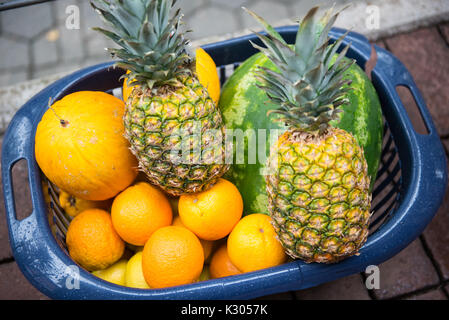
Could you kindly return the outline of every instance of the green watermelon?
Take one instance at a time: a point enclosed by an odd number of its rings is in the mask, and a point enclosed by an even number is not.
[[[226,128],[239,132],[247,133],[244,138],[243,143],[238,143],[236,138],[234,142],[234,153],[238,147],[244,149],[244,159],[235,156],[231,168],[225,177],[234,183],[241,193],[244,201],[244,214],[261,213],[268,213],[266,187],[263,172],[270,145],[270,129],[286,130],[283,124],[273,120],[277,115],[267,116],[267,111],[275,108],[268,98],[264,91],[256,86],[255,70],[257,66],[263,66],[276,71],[274,64],[262,53],[257,53],[249,58],[239,66],[223,86],[219,102]],[[350,102],[342,107],[343,111],[340,115],[340,119],[331,124],[352,133],[363,149],[368,166],[368,173],[371,179],[371,189],[375,180],[381,155],[383,131],[383,123],[380,102],[374,87],[364,72],[357,64],[353,64],[346,72],[345,78],[352,80],[350,87],[354,88],[346,95]],[[248,142],[252,147],[256,141],[257,146],[263,149],[265,142],[265,154],[259,150],[255,162],[253,157],[248,157]],[[258,129],[266,129],[266,136],[258,134]],[[271,140],[276,136],[272,135]]]

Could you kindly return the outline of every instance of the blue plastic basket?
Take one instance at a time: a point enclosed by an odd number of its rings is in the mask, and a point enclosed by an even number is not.
[[[122,287],[102,280],[80,268],[79,285],[72,289],[66,285],[73,276],[73,263],[57,234],[64,226],[55,204],[49,211],[44,200],[41,182],[43,178],[34,156],[34,140],[36,127],[46,109],[50,97],[57,100],[70,93],[81,90],[96,90],[107,91],[120,86],[118,78],[123,74],[122,70],[111,68],[112,63],[101,64],[78,71],[54,83],[43,90],[26,103],[13,118],[5,135],[2,150],[2,179],[11,247],[16,261],[27,279],[38,289],[51,298],[64,299],[231,299],[252,298],[275,293],[306,288],[364,271],[368,265],[379,264],[395,255],[420,235],[439,207],[446,189],[447,175],[445,155],[436,130],[423,100],[411,76],[402,63],[389,52],[376,46],[378,61],[372,73],[372,80],[380,98],[385,119],[384,145],[381,164],[373,193],[373,215],[368,239],[359,254],[336,264],[328,265],[295,261],[271,268],[239,275],[170,288],[145,290]],[[257,41],[254,34],[204,46],[218,65],[222,82],[243,61],[255,52],[248,40]],[[28,164],[29,182],[33,207],[31,215],[21,220],[17,220],[11,177],[12,166],[23,158]],[[417,134],[395,89],[399,85],[407,87],[412,93],[428,131],[426,135]],[[364,36],[351,32],[344,41],[352,43],[348,56],[356,59],[358,64],[363,68],[371,53],[371,45]],[[297,27],[277,28],[289,43],[293,43]],[[345,30],[333,28],[330,34],[333,41],[343,34]]]

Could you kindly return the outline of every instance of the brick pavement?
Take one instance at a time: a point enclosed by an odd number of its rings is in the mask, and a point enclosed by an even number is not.
[[[364,275],[357,274],[312,288],[295,292],[288,292],[261,298],[278,299],[355,299],[359,300],[378,299],[445,300],[449,298],[449,233],[449,190],[444,202],[434,219],[420,237],[396,256],[380,265],[380,290],[367,290],[364,284]],[[430,111],[436,123],[447,153],[449,155],[449,121],[447,87],[449,87],[448,72],[449,23],[430,27],[380,40],[378,44],[390,50],[403,61],[412,74],[428,105]],[[11,253],[7,240],[7,232],[4,219],[0,219],[0,299],[45,299],[45,297],[31,286],[20,273]],[[27,201],[26,172],[23,167],[15,168],[14,181],[21,195],[17,205],[29,208]],[[408,108],[413,104],[404,96],[404,103]],[[4,216],[4,206],[1,202],[0,210]],[[238,1],[227,1],[231,4]]]

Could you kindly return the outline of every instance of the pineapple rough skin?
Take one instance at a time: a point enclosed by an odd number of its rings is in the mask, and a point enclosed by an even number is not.
[[[145,172],[151,182],[173,196],[206,190],[213,184],[229,169],[229,165],[225,163],[225,133],[221,113],[208,94],[206,89],[194,77],[186,77],[183,82],[183,86],[179,88],[161,88],[158,94],[153,95],[148,89],[145,93],[138,87],[131,92],[131,96],[127,101],[124,119],[125,125],[125,134],[131,145],[131,150],[138,159],[140,169]]]
[[[349,132],[331,127],[325,134],[315,135],[293,129],[286,131],[272,148],[268,162],[269,173],[266,177],[270,214],[280,241],[291,257],[303,259],[307,262],[318,262],[333,263],[355,254],[367,239],[371,197],[369,190],[370,183],[363,151]]]

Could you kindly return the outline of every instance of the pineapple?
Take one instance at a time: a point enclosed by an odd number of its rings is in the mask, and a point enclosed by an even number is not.
[[[299,26],[295,44],[290,47],[276,31],[254,12],[247,11],[266,28],[267,35],[257,34],[266,47],[253,45],[265,54],[278,68],[280,73],[262,67],[257,70],[259,85],[279,108],[269,112],[279,114],[278,120],[286,123],[287,129],[272,146],[267,162],[268,171],[266,176],[269,211],[279,240],[289,256],[311,262],[333,263],[355,254],[367,239],[370,214],[371,196],[369,192],[370,181],[363,151],[351,133],[331,126],[328,122],[338,118],[339,107],[346,102],[345,94],[349,88],[349,83],[343,79],[343,74],[354,61],[349,59],[342,59],[350,46],[346,46],[337,56],[336,52],[345,35],[332,44],[329,43],[328,33],[338,15],[329,10],[319,20],[317,16],[318,8],[314,7],[306,15]]]
[[[173,196],[206,190],[229,169],[229,165],[225,164],[225,146],[224,139],[214,139],[218,136],[223,137],[225,132],[221,114],[206,90],[199,82],[194,69],[194,64],[186,49],[188,41],[181,29],[181,14],[179,9],[172,14],[176,0],[92,0],[92,5],[110,26],[112,31],[99,28],[94,28],[114,41],[120,48],[108,49],[112,55],[120,59],[116,65],[130,71],[127,81],[135,87],[126,102],[126,108],[124,117],[125,135],[129,142],[133,153],[139,161],[139,168],[145,172],[151,182]]]

